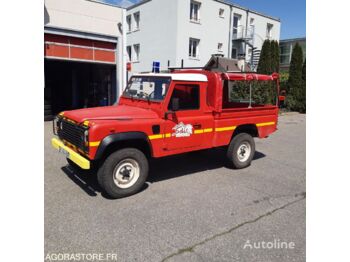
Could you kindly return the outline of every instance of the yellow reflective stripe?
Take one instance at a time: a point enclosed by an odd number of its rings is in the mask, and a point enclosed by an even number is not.
[[[100,142],[101,141],[98,141],[94,142],[89,142],[89,146],[92,147],[94,147],[99,146]]]
[[[151,140],[163,138],[163,135],[162,134],[159,134],[155,135],[151,135],[147,137]]]
[[[200,129],[194,130],[194,134],[199,134],[208,133],[213,131],[213,128],[208,128],[204,129]]]
[[[197,129],[199,130],[194,130],[194,134],[200,134],[204,133],[204,130],[202,129]]]
[[[235,126],[228,126],[230,127],[225,127],[215,128],[216,133],[217,132],[226,131],[230,131],[235,129],[237,127]]]
[[[169,138],[171,137],[171,133],[165,133],[167,134],[163,134],[151,135],[147,137],[151,140],[165,138]]]
[[[213,128],[207,128],[203,130],[205,132],[203,133],[208,133],[213,131]]]
[[[274,122],[265,122],[263,123],[259,123],[255,125],[258,127],[273,125],[276,123]]]
[[[169,138],[171,137],[171,133],[166,133],[168,134],[163,134],[151,135],[147,137],[151,140],[165,138]],[[216,132],[231,131],[236,129],[238,127],[236,126],[228,126],[226,127],[219,127],[215,128],[215,133]],[[208,128],[204,129],[200,129],[194,130],[194,134],[200,134],[213,132],[214,130],[213,128]],[[256,124],[257,127],[261,127],[266,126],[273,125],[276,123],[274,122],[263,122],[265,123],[260,123]]]

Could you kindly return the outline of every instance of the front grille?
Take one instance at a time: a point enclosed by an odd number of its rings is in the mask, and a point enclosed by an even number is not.
[[[81,126],[79,126],[64,119],[62,119],[58,125],[62,127],[58,129],[57,133],[59,137],[59,138],[64,140],[84,151],[87,151],[87,147],[85,146],[84,139],[84,134],[85,128]]]

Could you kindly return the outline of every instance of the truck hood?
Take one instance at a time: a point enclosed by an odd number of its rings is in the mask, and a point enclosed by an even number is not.
[[[77,122],[80,123],[87,120],[121,120],[144,119],[154,119],[158,117],[158,116],[155,112],[151,110],[138,107],[134,107],[125,105],[119,105],[115,106],[100,107],[81,109],[69,111],[64,111],[64,116]]]

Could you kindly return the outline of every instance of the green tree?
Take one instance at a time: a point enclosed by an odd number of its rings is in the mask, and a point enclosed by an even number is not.
[[[259,60],[257,71],[257,73],[262,74],[270,74],[272,71],[271,49],[271,41],[269,40],[265,40],[262,47]]]
[[[302,79],[303,61],[303,53],[302,49],[297,42],[293,48],[291,61],[289,71],[289,76],[287,84],[287,108],[291,110],[301,112],[305,111],[305,101],[303,101],[303,83]]]
[[[307,83],[306,82],[306,58],[303,64],[302,73],[302,78],[303,82]]]
[[[279,45],[278,41],[272,41],[271,46],[272,46],[271,50],[272,49],[271,53],[272,59],[272,72],[279,72],[280,53]]]
[[[272,71],[273,62],[272,64],[273,45],[272,41],[268,40],[265,40],[262,47],[260,55],[259,63],[258,64],[257,73],[262,74],[271,74],[273,70]],[[263,102],[267,102],[265,98],[267,96],[268,98],[270,94],[270,90],[272,85],[269,83],[259,83],[254,86],[253,99],[256,103],[261,104],[263,104]]]
[[[300,100],[300,112],[305,113],[306,111],[306,58],[303,64],[302,73],[302,86]]]
[[[274,72],[279,72],[279,65],[280,53],[278,41],[275,41],[265,40],[263,44],[258,65],[257,72],[261,74],[270,74]]]

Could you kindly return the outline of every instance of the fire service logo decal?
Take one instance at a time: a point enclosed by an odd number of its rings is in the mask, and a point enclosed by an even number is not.
[[[186,124],[186,125],[182,122],[180,122],[180,123],[176,125],[171,129],[175,131],[172,134],[172,136],[179,137],[189,137],[193,132],[193,126],[190,124]]]

